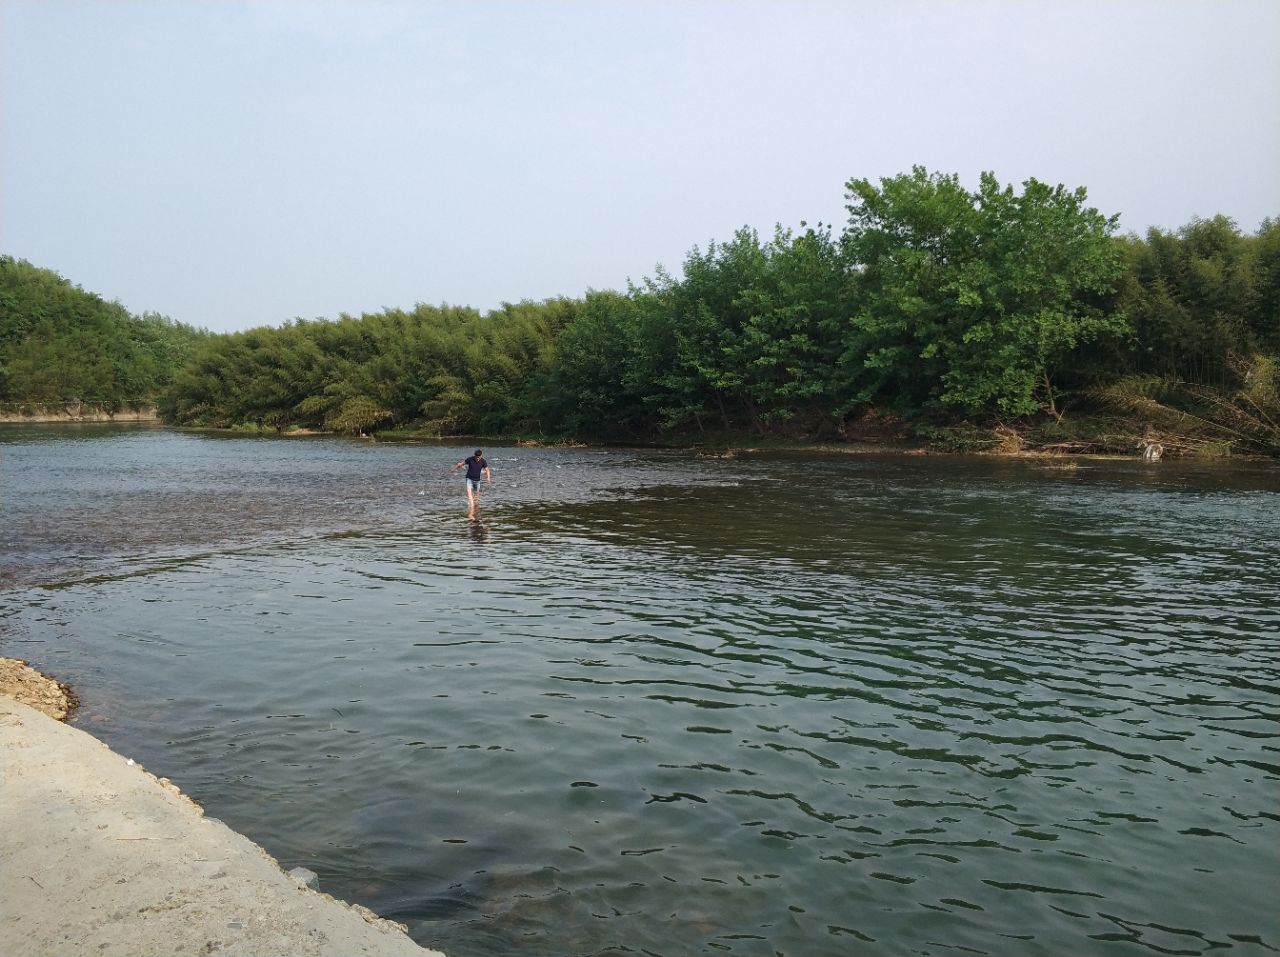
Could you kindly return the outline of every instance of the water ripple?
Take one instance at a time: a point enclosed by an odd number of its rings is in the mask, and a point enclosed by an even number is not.
[[[1280,877],[1280,601],[1280,521],[1274,473],[1082,466],[1068,481],[1019,463],[857,458],[823,462],[824,484],[795,497],[795,475],[812,464],[784,457],[702,462],[693,488],[684,456],[590,450],[498,450],[513,489],[472,523],[461,517],[456,487],[426,495],[411,471],[455,454],[449,448],[228,442],[162,434],[124,440],[116,473],[104,448],[63,446],[45,509],[62,523],[42,544],[28,510],[5,514],[31,584],[0,592],[0,642],[82,688],[81,723],[164,774],[285,861],[316,869],[327,889],[409,924],[415,938],[454,954],[986,954],[1274,952],[1280,940],[1268,893]],[[143,533],[111,537],[113,501],[156,492]],[[71,501],[106,469],[93,519]],[[30,482],[54,461],[47,449],[21,467]],[[225,514],[253,499],[252,524]],[[179,473],[191,476],[192,495],[170,488]]]

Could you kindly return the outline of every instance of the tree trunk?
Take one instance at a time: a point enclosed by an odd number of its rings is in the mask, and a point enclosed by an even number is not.
[[[1047,371],[1043,373],[1043,382],[1046,392],[1047,406],[1047,410],[1059,425],[1063,423],[1063,416],[1056,406],[1053,389]]]

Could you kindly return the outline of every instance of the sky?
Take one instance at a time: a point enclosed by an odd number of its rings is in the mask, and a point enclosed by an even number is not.
[[[149,0],[0,0],[0,253],[27,260],[127,308],[221,331],[427,304],[477,307],[626,287],[663,267],[677,275],[687,253],[747,226],[771,236],[775,224],[846,223],[846,182],[898,175],[919,164],[975,186],[982,170],[1016,186],[1028,178],[1088,189],[1090,205],[1119,218],[1121,232],[1178,228],[1197,216],[1226,214],[1249,232],[1280,210],[1280,4],[1277,0],[784,0],[524,0],[520,2],[353,2]]]

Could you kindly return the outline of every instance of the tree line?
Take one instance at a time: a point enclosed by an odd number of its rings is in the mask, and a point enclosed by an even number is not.
[[[201,342],[212,338],[212,334],[152,312],[135,317],[118,303],[104,301],[100,296],[87,292],[53,272],[9,256],[0,256],[0,407],[48,407],[76,400],[110,412],[152,405]]]
[[[172,365],[157,394],[163,416],[180,425],[367,432],[396,428],[433,434],[565,437],[641,441],[736,435],[806,439],[840,438],[867,416],[887,416],[921,429],[958,422],[1068,422],[1078,415],[1106,411],[1170,423],[1204,422],[1242,446],[1280,451],[1280,402],[1276,398],[1280,349],[1280,220],[1267,220],[1251,235],[1226,218],[1198,219],[1175,231],[1152,229],[1143,237],[1117,235],[1117,220],[1087,205],[1086,191],[1029,180],[1014,189],[986,172],[973,190],[949,175],[918,168],[900,176],[846,183],[847,222],[777,229],[765,239],[749,227],[688,254],[677,276],[662,270],[622,291],[589,291],[580,297],[507,305],[486,313],[463,307],[426,305],[207,337]]]
[[[557,339],[576,314],[578,303],[571,300],[513,304],[482,314],[473,308],[419,305],[411,310],[390,309],[356,318],[344,314],[336,320],[303,320],[219,336],[199,349],[160,397],[161,414],[177,424],[215,427],[258,426],[273,429],[306,428],[356,433],[409,425],[434,434],[497,434],[537,427],[530,410],[538,381],[553,364]]]

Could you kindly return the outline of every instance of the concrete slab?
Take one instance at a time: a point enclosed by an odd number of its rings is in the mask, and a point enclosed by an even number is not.
[[[155,777],[84,732],[61,723],[13,699],[0,695],[0,954],[52,957],[93,954],[103,957],[151,957],[212,954],[251,957],[350,957],[443,957],[414,943],[399,925],[310,889],[286,874],[263,849],[204,813],[169,781]]]

